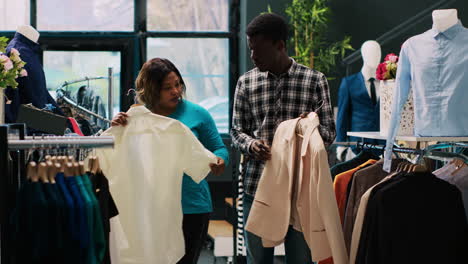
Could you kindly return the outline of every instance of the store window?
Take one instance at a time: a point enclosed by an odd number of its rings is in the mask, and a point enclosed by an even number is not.
[[[186,83],[186,91],[187,99],[202,106],[209,111],[215,121],[220,133],[228,133],[229,125],[229,60],[229,46],[228,39],[204,38],[149,38],[147,43],[148,47],[148,59],[156,57],[166,58],[172,61],[180,71]]]
[[[148,31],[210,31],[225,32],[229,31],[228,22],[229,0],[180,0],[176,1],[166,0],[147,0],[147,11]]]
[[[17,27],[21,25],[30,25],[30,0],[13,0],[15,1],[7,0],[0,0],[0,31],[16,31]]]
[[[106,51],[44,51],[44,70],[48,89],[54,98],[60,95],[60,88],[63,94],[85,108],[94,112],[105,118],[109,118],[108,111],[108,93],[109,89],[108,68],[112,66],[113,74],[113,90],[113,112],[111,116],[113,116],[120,111],[120,84],[121,62],[120,52]],[[101,128],[107,125],[95,119],[94,120]]]
[[[134,1],[121,0],[37,0],[37,29],[43,31],[133,31],[134,27]]]

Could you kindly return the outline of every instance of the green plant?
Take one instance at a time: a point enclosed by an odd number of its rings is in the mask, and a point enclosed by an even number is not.
[[[5,55],[5,47],[6,49],[8,39],[4,37],[0,37],[0,89],[3,89],[7,87],[17,88],[18,84],[16,80],[18,78],[27,76],[27,72],[24,68],[26,63],[21,60],[19,51],[13,47],[10,51],[10,56]]]
[[[0,53],[5,53],[8,40],[8,38],[4,37],[0,37]]]
[[[327,39],[328,24],[330,20],[331,11],[328,5],[328,0],[293,0],[286,8],[286,13],[289,17],[293,33],[290,43],[294,48],[294,53],[293,57],[297,62],[311,67],[328,75],[336,64],[337,58],[343,58],[347,50],[354,50],[350,44],[351,37],[345,36],[343,40],[332,43]]]

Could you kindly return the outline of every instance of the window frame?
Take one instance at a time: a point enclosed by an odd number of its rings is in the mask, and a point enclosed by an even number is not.
[[[229,32],[212,31],[214,32],[188,31],[147,31],[147,0],[134,0],[134,22],[133,31],[128,32],[100,31],[40,31],[40,44],[43,51],[117,51],[121,52],[121,74],[120,109],[125,112],[133,103],[133,99],[127,95],[127,90],[134,87],[134,82],[142,65],[146,60],[148,38],[217,38],[228,39],[229,45],[228,57],[229,65],[228,73],[229,83],[228,91],[229,101],[229,130],[231,129],[233,100],[235,88],[239,74],[239,43],[240,13],[240,0],[229,0],[229,8],[228,12],[229,18],[228,26]],[[30,25],[37,29],[37,0],[30,0]],[[0,31],[0,36],[5,36],[11,39],[15,33],[14,31]],[[224,138],[228,134],[222,134]]]

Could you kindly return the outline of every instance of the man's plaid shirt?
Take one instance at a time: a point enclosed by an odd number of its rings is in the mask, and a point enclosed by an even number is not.
[[[336,135],[334,117],[330,99],[328,82],[324,74],[297,63],[293,60],[291,67],[287,72],[277,77],[268,72],[261,72],[256,68],[246,73],[239,78],[235,93],[231,134],[233,142],[247,158],[244,163],[245,169],[244,182],[245,192],[250,195],[255,195],[257,186],[264,167],[264,162],[251,158],[249,151],[250,145],[256,139],[266,140],[271,146],[276,129],[281,122],[299,117],[301,113],[314,111],[321,106],[323,100],[323,106],[317,111],[320,121],[319,133],[327,146],[334,141]]]

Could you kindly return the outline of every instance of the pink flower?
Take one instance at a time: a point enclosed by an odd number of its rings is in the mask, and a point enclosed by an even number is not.
[[[18,55],[19,57],[20,54],[18,50],[14,48],[11,48],[10,53],[14,55]]]
[[[10,51],[10,56],[11,60],[15,62],[19,62],[21,61],[20,56],[20,54],[18,50],[14,48],[13,47]]]
[[[379,64],[377,69],[376,72],[376,78],[380,80],[385,80],[385,76],[387,72],[387,66],[385,62]]]
[[[389,61],[390,60],[390,56],[397,56],[393,53],[389,53],[391,54],[387,54],[384,60],[385,61]]]
[[[20,72],[20,77],[24,77],[28,76],[28,74],[26,70],[24,69],[23,68]]]
[[[4,70],[5,72],[10,70],[13,69],[14,66],[12,61],[7,56],[1,55],[1,56],[0,60],[4,67]]]
[[[393,63],[397,63],[398,61],[398,56],[394,55],[395,56],[389,56],[389,61]]]

